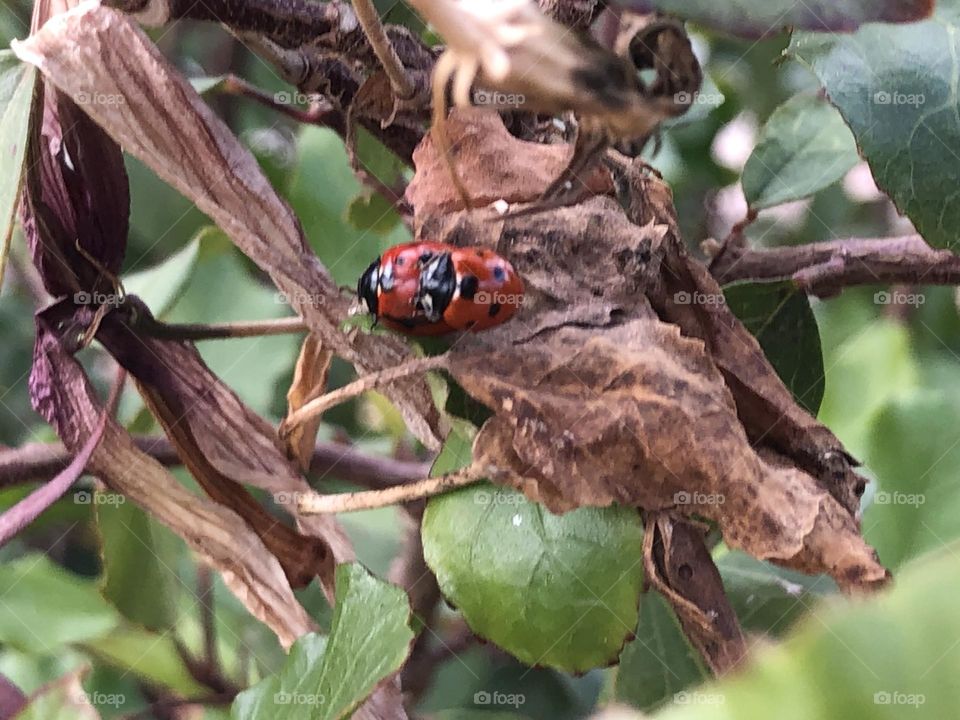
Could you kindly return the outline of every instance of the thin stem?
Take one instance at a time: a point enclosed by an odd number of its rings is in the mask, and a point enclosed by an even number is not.
[[[429,474],[430,462],[408,462],[368,455],[349,446],[337,443],[319,442],[315,447],[311,463],[311,472],[319,477],[330,476],[366,487],[381,488],[415,481]],[[60,442],[48,443],[33,442],[17,448],[0,451],[0,489],[29,482],[45,481],[64,469],[73,458]],[[182,465],[181,460],[169,439],[163,436],[134,436],[134,442],[141,451],[168,467]]]
[[[432,357],[419,359],[376,373],[365,376],[336,390],[319,397],[307,403],[286,418],[280,430],[281,435],[288,435],[293,428],[318,416],[327,410],[367,391],[379,388],[406,377],[425,373],[431,370],[441,369],[447,365],[448,358],[445,354]]]
[[[414,96],[416,89],[385,32],[378,13],[372,2],[368,0],[353,0],[353,8],[356,16],[377,58],[384,69],[394,94],[399,100],[409,100]]]
[[[300,512],[304,514],[323,514],[347,512],[383,507],[411,501],[433,496],[454,488],[461,487],[475,483],[481,479],[481,473],[475,468],[469,467],[460,472],[433,478],[428,478],[414,483],[378,490],[325,495],[317,493],[307,494],[301,497],[298,504]]]
[[[213,324],[170,324],[152,320],[146,321],[140,320],[144,333],[162,339],[192,341],[267,336],[306,332],[309,328],[300,317],[290,317],[268,320]]]

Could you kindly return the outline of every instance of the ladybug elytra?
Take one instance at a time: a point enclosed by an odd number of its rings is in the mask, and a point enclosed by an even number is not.
[[[479,331],[496,326],[514,315],[523,301],[524,284],[509,262],[490,250],[483,248],[462,248],[437,242],[414,242],[394,246],[373,262],[362,275],[358,283],[358,294],[369,312],[391,329],[414,335],[438,335],[461,330]]]

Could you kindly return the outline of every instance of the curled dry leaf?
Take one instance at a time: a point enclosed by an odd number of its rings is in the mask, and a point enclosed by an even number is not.
[[[197,497],[188,491],[156,461],[138,450],[131,437],[112,420],[108,420],[102,440],[90,460],[89,469],[114,491],[122,493],[149,512],[183,539],[205,561],[221,572],[227,585],[252,614],[270,627],[286,648],[298,637],[314,629],[312,622],[296,599],[280,564],[257,535],[239,515],[230,509]],[[78,452],[84,441],[93,433],[102,409],[82,368],[63,346],[70,339],[39,315],[37,319],[37,335],[30,381],[31,397],[35,408],[55,429],[69,451]]]
[[[646,578],[670,603],[680,620],[686,635],[698,649],[716,676],[734,670],[746,656],[747,650],[745,639],[736,614],[725,593],[720,574],[704,541],[703,531],[693,524],[671,519],[668,514],[650,513],[645,517],[644,558]]]
[[[190,343],[156,339],[138,332],[137,319],[149,318],[149,310],[133,296],[128,296],[123,305],[106,316],[100,325],[97,339],[136,380],[139,390],[173,442],[181,458],[210,497],[241,514],[281,563],[291,583],[297,587],[307,584],[315,575],[320,577],[327,592],[332,594],[334,562],[353,559],[347,538],[333,519],[298,518],[300,533],[269,514],[242,485],[248,484],[270,491],[296,516],[294,498],[311,490],[286,457],[271,425],[247,407],[203,362],[195,348]],[[47,315],[74,313],[68,322],[84,322],[68,302],[47,310]]]
[[[316,335],[333,352],[367,371],[393,366],[409,357],[409,349],[399,340],[340,331],[339,324],[346,315],[351,299],[341,295],[327,272],[306,245],[301,226],[288,205],[275,193],[255,160],[137,26],[128,17],[98,5],[85,5],[50,19],[39,32],[14,47],[20,58],[37,66],[48,80],[69,95],[101,93],[123,99],[113,103],[93,103],[85,107],[91,117],[125,148],[209,215],[253,261],[266,271]],[[423,379],[412,379],[396,385],[390,392],[413,433],[430,448],[437,449],[444,429],[429,390]]]
[[[329,350],[324,349],[321,342],[312,334],[308,334],[302,343],[290,388],[287,393],[288,415],[322,393],[326,386],[332,354]],[[309,470],[316,441],[316,435],[320,425],[320,416],[293,427],[289,433],[284,433],[281,426],[281,435],[284,436],[288,456],[296,460],[305,472]]]
[[[468,393],[495,411],[475,440],[474,460],[497,481],[513,485],[558,512],[585,505],[631,504],[645,509],[706,518],[717,523],[727,543],[758,557],[810,572],[829,572],[845,590],[882,585],[888,575],[861,537],[852,503],[859,481],[839,441],[796,404],[750,335],[728,310],[705,304],[683,305],[672,292],[721,292],[703,267],[682,251],[669,191],[657,180],[625,164],[618,182],[627,189],[626,212],[609,198],[598,198],[535,216],[484,222],[465,213],[445,214],[423,194],[415,209],[423,235],[445,242],[486,245],[506,256],[528,283],[530,301],[510,323],[486,333],[462,339],[449,359],[448,370]],[[442,162],[425,149],[419,160],[432,167]],[[515,165],[527,164],[523,155],[514,156]],[[460,157],[463,167],[473,164],[472,158]]]

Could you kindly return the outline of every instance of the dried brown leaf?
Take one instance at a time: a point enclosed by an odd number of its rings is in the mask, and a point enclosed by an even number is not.
[[[472,108],[453,110],[445,123],[446,131],[451,140],[453,161],[461,181],[476,208],[501,200],[511,204],[532,202],[539,198],[566,166],[573,152],[572,145],[547,145],[521,140],[511,135],[496,112],[489,109]],[[432,131],[417,148],[413,157],[417,172],[407,188],[406,197],[413,207],[418,218],[463,209],[463,202],[450,180],[450,168],[441,155],[435,135]],[[609,172],[598,167],[588,177],[583,190],[585,194],[603,194],[612,192],[613,187]]]
[[[647,579],[670,603],[680,620],[686,635],[698,649],[715,675],[725,674],[736,668],[746,656],[747,650],[745,639],[736,614],[726,596],[720,574],[704,541],[703,532],[691,523],[673,520],[667,514],[649,513],[645,518],[644,559]]]
[[[316,628],[296,599],[280,564],[257,535],[239,515],[230,509],[198,497],[188,491],[156,461],[138,450],[131,437],[112,420],[108,420],[104,435],[88,466],[113,491],[122,493],[176,533],[206,562],[221,572],[227,585],[252,614],[270,627],[285,647],[289,647],[297,637]],[[37,324],[37,338],[30,381],[32,398],[36,409],[55,429],[68,449],[76,453],[82,443],[94,430],[103,410],[82,368],[67,351],[61,337],[40,317]]]
[[[117,98],[114,103],[90,103],[84,110],[120,144],[193,202],[222,228],[245,254],[266,271],[313,331],[329,349],[367,372],[393,366],[410,357],[409,349],[397,339],[342,332],[339,326],[351,301],[340,294],[329,275],[306,244],[300,224],[287,204],[277,195],[254,159],[129,17],[100,6],[86,5],[50,19],[39,32],[14,46],[19,58],[38,66],[47,79],[68,95],[95,94]],[[419,378],[397,384],[391,393],[410,428],[428,447],[437,449],[444,430],[427,384]]]
[[[309,333],[303,341],[295,368],[291,385],[287,393],[288,415],[301,407],[310,400],[322,394],[326,386],[332,354],[329,350],[324,349],[321,341]],[[316,440],[316,435],[322,420],[318,417],[294,427],[284,438],[288,455],[297,461],[304,472],[309,471]]]

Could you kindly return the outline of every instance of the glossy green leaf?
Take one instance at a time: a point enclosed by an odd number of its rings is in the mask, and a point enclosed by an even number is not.
[[[174,570],[180,550],[180,541],[133,503],[115,501],[124,499],[122,495],[96,493],[93,497],[115,502],[98,502],[96,506],[97,524],[101,537],[101,551],[104,569],[102,592],[127,619],[150,630],[172,629],[177,619],[176,605],[181,585]]]
[[[853,136],[835,107],[815,95],[799,94],[790,99],[773,112],[759,133],[757,143],[743,170],[742,185],[748,204],[756,210],[804,198],[829,186],[844,176],[859,160]]]
[[[816,616],[800,624],[785,643],[762,650],[747,669],[728,679],[687,692],[682,704],[656,716],[660,720],[751,720],[774,717],[780,720],[938,720],[955,717],[960,703],[960,650],[956,641],[960,636],[960,615],[956,611],[956,599],[960,593],[960,547],[955,543],[905,569],[890,589],[868,600],[857,599],[821,604],[813,610]]]
[[[283,668],[277,673],[239,695],[233,704],[231,716],[235,720],[337,720],[348,716],[373,690],[379,682],[398,669],[406,658],[414,634],[409,626],[409,603],[403,590],[375,578],[358,563],[338,566],[336,574],[336,604],[329,638],[314,633],[304,636],[295,643]]]
[[[826,31],[849,31],[863,23],[877,21],[904,22],[927,16],[933,3],[932,0],[808,0],[801,2],[790,0],[615,0],[616,4],[641,12],[647,12],[656,9],[735,35],[754,38],[770,35],[789,27]]]
[[[0,55],[0,144],[3,172],[0,176],[0,284],[2,284],[7,257],[9,250],[25,159],[31,108],[36,78],[36,68],[20,62],[11,50],[1,50]]]
[[[766,356],[799,403],[813,414],[817,414],[824,392],[824,368],[818,327],[807,297],[788,282],[772,283],[747,283],[731,285],[724,288],[724,294],[729,307],[757,339]]]
[[[671,608],[661,595],[651,590],[642,599],[640,615],[635,638],[627,643],[621,654],[614,690],[616,700],[650,712],[685,689],[704,680],[707,676],[697,653],[687,641]]]
[[[956,91],[959,73],[956,58],[960,52],[960,0],[941,0],[932,19],[911,25],[866,25],[853,35],[795,33],[788,52],[813,70],[852,130],[861,152],[869,163],[877,182],[932,246],[959,248],[960,196],[955,190],[960,182],[960,162],[956,151],[960,144],[960,97]]]
[[[642,529],[636,511],[628,508],[581,508],[560,516],[554,515],[517,492],[483,483],[430,499],[424,516],[422,532],[425,559],[437,577],[444,596],[460,610],[473,631],[530,665],[543,665],[577,673],[612,662],[636,626],[642,575]]]
[[[50,653],[62,645],[103,636],[118,626],[122,618],[100,595],[95,582],[77,577],[55,565],[44,555],[33,553],[0,565],[0,641],[36,653]]]

